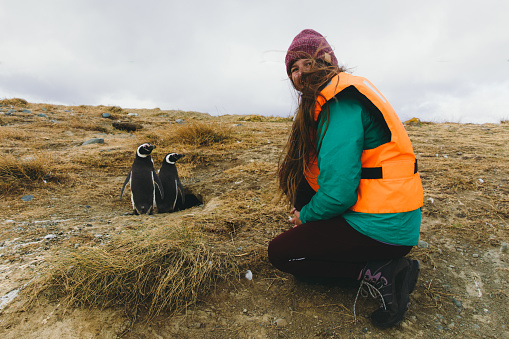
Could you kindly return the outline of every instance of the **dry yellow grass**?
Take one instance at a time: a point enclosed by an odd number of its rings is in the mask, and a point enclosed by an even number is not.
[[[50,172],[50,168],[48,160],[46,157],[39,155],[31,155],[20,158],[10,154],[4,154],[0,159],[0,194],[6,194],[12,192],[17,192],[22,189],[27,188],[32,188],[37,185],[41,185],[45,179],[49,179]]]
[[[62,299],[67,306],[85,306],[99,308],[118,306],[124,307],[133,320],[142,314],[147,321],[162,311],[169,312],[179,311],[208,293],[220,281],[231,281],[232,277],[240,277],[235,260],[229,254],[214,252],[204,241],[200,233],[188,227],[179,225],[150,230],[146,229],[128,233],[118,237],[104,247],[85,247],[77,249],[68,249],[52,264],[44,276],[40,278],[23,293],[31,296],[28,307],[36,305],[38,299],[43,295],[52,299]]]
[[[288,206],[274,203],[276,165],[292,119],[273,121],[269,118],[229,116],[215,117],[194,112],[150,110],[132,110],[140,114],[128,120],[145,126],[142,130],[131,133],[111,129],[112,120],[100,117],[107,107],[75,106],[71,116],[68,107],[40,104],[27,104],[33,114],[18,112],[1,117],[4,125],[0,129],[3,161],[8,164],[21,163],[28,168],[35,150],[44,150],[39,173],[49,173],[70,178],[57,186],[51,181],[40,187],[40,175],[8,175],[10,181],[20,185],[18,191],[3,192],[4,219],[0,221],[0,241],[5,241],[2,258],[9,269],[0,274],[5,293],[12,290],[13,273],[22,275],[16,287],[32,281],[26,290],[40,306],[20,315],[17,309],[3,310],[18,320],[0,327],[0,333],[21,337],[32,331],[22,329],[23,324],[40,328],[57,328],[62,316],[67,321],[72,312],[56,310],[52,325],[40,324],[56,306],[42,296],[58,298],[65,305],[82,305],[87,310],[116,306],[115,311],[124,308],[133,318],[135,314],[149,317],[175,311],[198,300],[204,301],[194,308],[218,306],[214,314],[233,320],[247,307],[245,331],[254,334],[260,327],[256,316],[285,314],[290,304],[293,309],[288,315],[295,323],[313,321],[315,313],[303,315],[305,305],[314,305],[319,296],[347,305],[356,291],[331,293],[329,285],[320,291],[317,285],[301,285],[272,267],[267,259],[267,243],[288,228]],[[495,295],[500,286],[490,281],[493,267],[487,254],[498,252],[499,245],[508,239],[509,184],[507,173],[509,155],[507,145],[509,131],[507,123],[487,125],[421,123],[407,128],[415,149],[424,186],[423,224],[421,238],[432,246],[427,249],[414,249],[410,256],[421,259],[423,266],[420,280],[426,287],[418,286],[412,297],[413,304],[427,306],[413,310],[420,321],[410,320],[404,331],[427,333],[438,312],[453,320],[459,312],[450,300],[437,302],[444,285],[448,283],[453,291],[465,291],[465,282],[448,265],[481,272],[486,293]],[[119,200],[118,196],[137,146],[146,140],[157,146],[152,155],[157,170],[166,152],[177,152],[187,155],[177,163],[185,188],[204,197],[204,206],[167,215],[127,216],[131,209],[129,199]],[[339,322],[352,333],[370,325],[363,318],[359,324],[349,324],[346,317],[332,310],[320,312],[315,308],[320,320],[332,328]],[[253,270],[255,284],[242,279],[238,286],[247,289],[246,298],[226,287],[217,293],[210,293],[216,284],[224,288],[222,281],[235,282],[245,269]],[[491,322],[504,323],[507,296],[495,300],[488,296],[480,301],[501,318],[490,318]],[[263,328],[269,336],[314,337],[312,326],[286,333],[269,324]],[[463,266],[467,257],[454,248],[461,247],[486,252],[485,262]],[[200,329],[182,326],[180,334],[202,337],[217,329],[215,317]],[[106,143],[82,146],[83,141],[100,134]],[[19,199],[19,191],[27,191],[37,197],[28,204]],[[236,337],[240,333],[223,326],[227,332],[213,333],[219,337]],[[212,301],[206,296],[227,294],[227,308],[216,299]],[[57,122],[36,117],[43,107]],[[162,327],[177,327],[175,320],[164,318]],[[36,242],[49,234],[63,234],[54,240]],[[475,322],[465,307],[462,321]],[[177,119],[184,119],[184,125],[173,123]],[[105,133],[94,126],[106,126]]]

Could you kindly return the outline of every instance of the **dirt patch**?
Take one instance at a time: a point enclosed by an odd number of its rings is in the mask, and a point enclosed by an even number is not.
[[[394,329],[380,330],[370,324],[369,315],[378,305],[375,300],[361,299],[357,305],[357,323],[353,318],[353,305],[358,285],[340,281],[298,281],[291,276],[277,271],[267,262],[266,248],[270,239],[289,228],[287,207],[274,202],[274,177],[278,158],[291,122],[284,119],[230,116],[215,117],[194,112],[119,109],[114,112],[118,118],[144,127],[130,132],[112,128],[113,120],[100,116],[107,108],[86,106],[68,107],[11,101],[0,107],[0,149],[2,156],[26,161],[43,158],[47,173],[29,185],[20,184],[4,193],[0,202],[0,336],[27,338],[53,337],[58,338],[258,338],[365,337],[369,338],[446,337],[509,338],[508,292],[509,270],[507,253],[509,196],[508,159],[509,123],[484,125],[419,123],[407,126],[418,159],[425,192],[420,246],[409,254],[422,262],[422,272],[405,321]],[[204,234],[211,247],[229,253],[240,269],[237,275],[216,285],[212,292],[205,294],[196,291],[195,303],[175,314],[161,313],[148,322],[131,316],[121,307],[98,309],[89,306],[67,307],[63,300],[40,298],[35,308],[23,309],[27,296],[19,293],[61,258],[66,249],[106,246],[128,232],[172,226],[184,225]],[[132,162],[136,146],[148,140],[157,145],[153,158],[158,169],[165,154],[175,152],[186,154],[178,166],[184,187],[203,199],[203,204],[177,213],[132,217],[129,198],[119,201],[120,190]],[[171,139],[173,130],[193,121],[222,126],[231,132],[232,137],[211,145],[194,145]],[[82,145],[85,141],[100,137],[105,143]],[[254,274],[251,281],[243,276],[248,269]]]

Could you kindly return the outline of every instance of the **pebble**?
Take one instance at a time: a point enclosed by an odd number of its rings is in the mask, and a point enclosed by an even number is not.
[[[32,195],[26,195],[22,197],[21,200],[26,202],[30,201],[34,199],[34,196]]]
[[[128,113],[127,116],[132,116],[137,117],[138,115],[138,113]]]
[[[48,240],[53,239],[57,237],[57,235],[53,234],[49,234],[45,236],[44,239]]]
[[[479,254],[475,253],[471,256],[473,256],[473,258],[478,258],[479,256]]]
[[[41,117],[48,118],[48,116],[47,115],[43,113],[40,113],[36,116]]]
[[[285,319],[280,318],[276,320],[275,323],[277,327],[285,327],[289,324],[288,323]]]
[[[500,252],[505,253],[509,252],[508,251],[508,244],[504,242],[501,244],[500,251]]]
[[[23,108],[22,113],[31,113],[31,110],[25,109],[24,110]]]
[[[104,139],[102,138],[92,138],[94,139],[90,139],[84,142],[82,145],[95,144],[95,143],[104,144]]]
[[[111,116],[111,114],[109,113],[102,113],[102,117],[105,118],[110,118]]]
[[[428,243],[422,240],[419,240],[418,243],[417,247],[420,248],[428,248],[430,247]]]
[[[462,305],[461,301],[457,300],[456,298],[452,298],[452,300],[456,307],[461,308],[462,306]]]

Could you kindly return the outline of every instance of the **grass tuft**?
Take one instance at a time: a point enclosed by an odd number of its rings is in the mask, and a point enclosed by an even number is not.
[[[225,126],[217,123],[204,122],[200,121],[193,121],[181,125],[175,124],[168,128],[153,130],[151,133],[144,135],[145,140],[159,146],[165,147],[170,146],[174,147],[177,143],[185,145],[200,146],[210,146],[227,142],[233,139],[233,133],[231,128]]]
[[[33,187],[36,183],[40,183],[43,179],[49,175],[49,171],[47,162],[44,157],[26,157],[22,159],[9,154],[0,156],[0,193],[5,194],[11,192],[17,191],[22,188],[26,188]]]
[[[35,282],[24,291],[31,296],[28,306],[34,306],[37,299],[43,295],[52,298],[64,298],[64,303],[68,306],[88,306],[102,308],[116,306],[125,307],[126,312],[133,318],[142,315],[148,320],[162,312],[178,312],[212,290],[217,282],[238,279],[239,274],[235,261],[226,252],[214,253],[197,232],[183,226],[174,226],[170,228],[158,228],[154,230],[122,235],[103,247],[91,247],[76,249],[70,249],[65,253]]]
[[[188,124],[178,125],[174,135],[174,140],[179,140],[185,144],[200,146],[209,146],[215,144],[222,143],[232,138],[232,131],[228,128],[215,123],[208,123],[195,121]]]
[[[17,98],[13,98],[11,99],[6,99],[0,100],[0,105],[4,105],[8,106],[11,105],[14,107],[18,106],[19,107],[25,107],[29,104],[28,103],[25,99]]]

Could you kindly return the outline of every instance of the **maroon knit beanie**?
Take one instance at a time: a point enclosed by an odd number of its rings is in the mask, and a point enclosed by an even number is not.
[[[321,59],[333,65],[339,65],[331,47],[323,36],[319,33],[311,29],[305,29],[294,38],[286,54],[285,61],[288,76],[291,76],[290,68],[294,62],[302,58],[307,58],[309,57]]]

